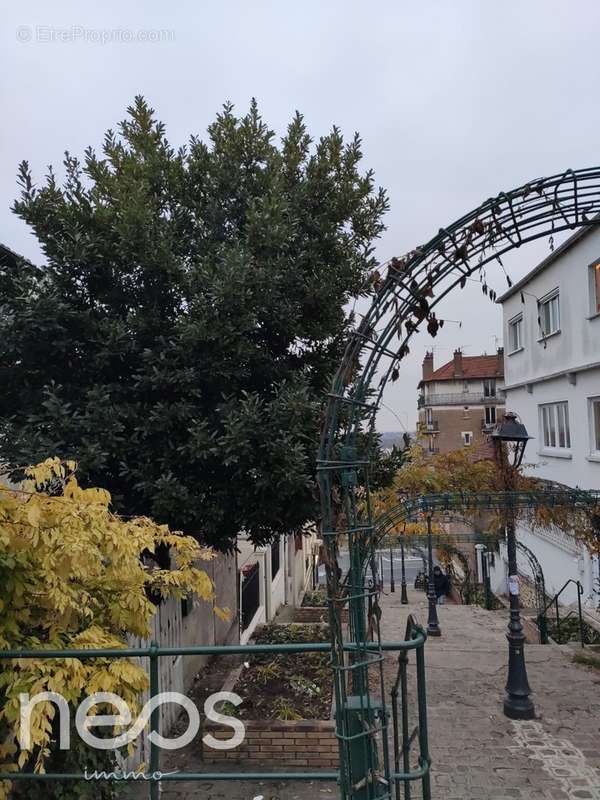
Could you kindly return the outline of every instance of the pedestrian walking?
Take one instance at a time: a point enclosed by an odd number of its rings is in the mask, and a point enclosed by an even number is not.
[[[449,594],[450,586],[450,582],[448,576],[444,573],[439,565],[436,565],[433,570],[434,586],[437,603],[441,605],[445,602],[445,597]]]

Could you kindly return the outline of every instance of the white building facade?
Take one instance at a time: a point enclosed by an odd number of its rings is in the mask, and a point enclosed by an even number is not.
[[[505,343],[505,385],[507,409],[518,414],[532,437],[525,454],[526,472],[530,475],[585,489],[600,489],[600,227],[593,226],[579,231],[501,297]],[[598,607],[598,562],[575,537],[555,530],[530,530],[520,525],[517,537],[536,554],[544,572],[547,594],[552,597],[568,579],[578,580],[583,584],[585,605]],[[564,603],[576,600],[575,586],[565,592]]]

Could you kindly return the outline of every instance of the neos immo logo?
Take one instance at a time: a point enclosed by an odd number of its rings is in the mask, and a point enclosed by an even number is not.
[[[181,706],[187,712],[188,722],[186,730],[175,738],[168,738],[155,731],[150,732],[148,738],[154,744],[166,750],[177,750],[191,743],[199,732],[201,722],[198,710],[190,698],[178,692],[165,692],[157,694],[146,703],[137,718],[133,721],[130,708],[124,699],[111,692],[97,692],[86,697],[77,708],[75,716],[75,727],[80,738],[90,747],[102,750],[113,750],[128,745],[138,737],[148,723],[154,710],[171,703]],[[36,704],[50,702],[56,705],[59,711],[59,748],[67,751],[70,747],[70,710],[68,702],[59,692],[42,692],[31,696],[26,693],[20,694],[20,725],[18,739],[20,747],[25,750],[31,750],[31,719]],[[224,740],[217,739],[208,733],[201,739],[207,747],[218,750],[229,750],[238,747],[245,739],[245,726],[240,719],[219,712],[215,707],[218,703],[228,702],[237,707],[243,700],[233,692],[217,692],[208,697],[204,704],[204,715],[211,721],[231,728],[233,732],[232,738]],[[127,730],[114,737],[100,737],[94,734],[92,728],[107,727]],[[111,705],[119,713],[99,715],[88,713],[99,704]]]

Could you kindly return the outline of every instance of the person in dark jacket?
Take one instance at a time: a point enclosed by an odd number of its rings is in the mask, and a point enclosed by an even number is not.
[[[438,604],[443,604],[444,600],[450,589],[450,584],[448,576],[443,572],[439,565],[435,565],[433,572],[435,593]]]

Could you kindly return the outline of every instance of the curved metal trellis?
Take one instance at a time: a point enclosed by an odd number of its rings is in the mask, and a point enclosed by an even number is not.
[[[526,558],[533,577],[534,589],[538,623],[545,612],[547,600],[544,574],[540,563],[533,551],[518,539],[516,543],[517,549]],[[543,639],[542,629],[540,625],[540,639]]]
[[[376,617],[376,639],[379,635],[377,594],[367,589],[363,565],[371,560],[380,528],[376,530],[369,503],[369,433],[374,430],[375,419],[387,381],[399,378],[399,365],[408,352],[411,337],[425,327],[434,336],[440,325],[435,313],[436,305],[453,290],[463,287],[469,277],[478,271],[484,293],[494,300],[496,294],[487,287],[486,266],[494,261],[502,268],[502,254],[539,238],[597,223],[600,210],[600,167],[567,171],[529,182],[509,192],[502,192],[446,227],[426,243],[401,258],[393,258],[384,265],[385,274],[373,273],[373,303],[352,334],[330,390],[322,431],[317,465],[322,509],[322,530],[327,552],[327,576],[332,638],[332,660],[336,678],[336,723],[341,751],[341,793],[343,800],[367,800],[392,797],[392,780],[386,750],[389,733],[381,663],[366,646],[369,629],[364,615],[369,594]],[[350,554],[350,571],[347,581],[348,591],[343,591],[337,559],[340,536],[347,537]],[[384,760],[379,755],[381,748],[366,745],[372,734],[373,707],[377,704],[384,723],[382,729]],[[352,736],[362,737],[367,755],[358,774],[352,764]],[[344,648],[345,633],[339,620],[339,607],[349,605],[352,660]],[[373,701],[371,672],[378,668],[379,699]],[[360,699],[358,712],[352,709],[351,697]],[[382,376],[375,386],[376,372]]]

